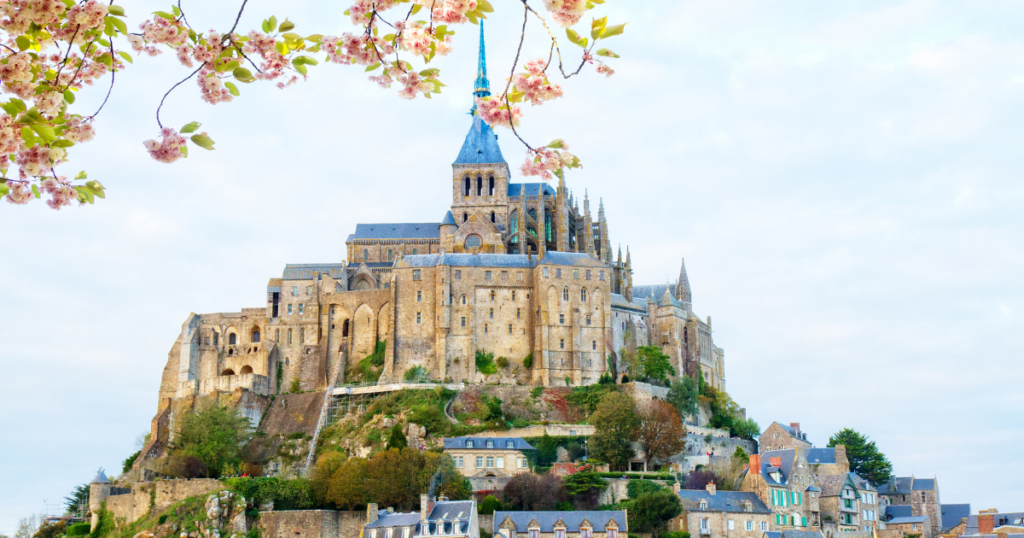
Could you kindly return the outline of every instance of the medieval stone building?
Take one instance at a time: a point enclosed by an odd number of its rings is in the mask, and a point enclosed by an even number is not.
[[[359,224],[346,241],[346,259],[324,264],[286,265],[281,277],[268,280],[264,305],[234,313],[190,314],[170,354],[161,385],[161,411],[173,400],[244,389],[261,396],[292,390],[319,390],[345,381],[359,362],[372,355],[384,361],[379,381],[400,381],[412,368],[435,380],[561,385],[594,384],[606,372],[626,373],[618,359],[621,350],[650,344],[660,346],[671,357],[678,376],[703,374],[709,385],[725,389],[724,352],[713,344],[710,317],[703,321],[694,314],[688,277],[683,266],[676,285],[633,287],[631,254],[613,256],[604,204],[600,199],[595,220],[587,193],[580,202],[561,177],[556,188],[543,183],[514,182],[493,130],[474,113],[469,131],[452,166],[451,177],[437,186],[451,191],[451,206],[439,209],[440,222]],[[503,359],[497,372],[480,370],[474,358],[479,351]],[[480,66],[474,95],[489,96],[481,33]]]

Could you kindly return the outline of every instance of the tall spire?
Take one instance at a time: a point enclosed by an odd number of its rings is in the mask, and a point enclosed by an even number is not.
[[[487,77],[486,59],[484,35],[484,26],[482,18],[480,21],[480,36],[477,77],[474,86],[473,96],[480,98],[486,97],[491,95],[489,81]],[[474,101],[474,111],[476,107]]]
[[[691,291],[685,267],[685,260],[683,259],[681,263],[681,268],[676,286],[675,295],[678,300],[688,303],[692,303]]]

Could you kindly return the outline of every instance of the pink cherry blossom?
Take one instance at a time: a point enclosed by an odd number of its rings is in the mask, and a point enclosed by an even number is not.
[[[544,0],[545,7],[551,12],[554,20],[560,25],[564,27],[568,27],[577,23],[585,12],[587,8],[587,0]]]
[[[484,98],[476,98],[477,109],[477,113],[481,118],[485,122],[492,127],[515,127],[519,125],[519,121],[522,116],[522,111],[518,105],[513,105],[507,108],[505,100],[492,97],[486,97]]]
[[[181,148],[185,146],[187,142],[185,138],[173,129],[165,128],[161,130],[161,139],[159,142],[155,140],[147,140],[144,144],[152,158],[160,162],[167,163],[172,163],[180,159],[183,155]]]

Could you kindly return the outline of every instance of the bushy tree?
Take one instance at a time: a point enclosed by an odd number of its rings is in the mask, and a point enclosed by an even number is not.
[[[888,481],[892,474],[892,465],[886,457],[877,447],[874,441],[870,441],[868,437],[850,428],[846,428],[831,436],[827,446],[832,447],[839,445],[844,445],[846,449],[846,454],[850,464],[850,470],[868,481],[876,487]]]
[[[62,536],[65,534],[67,527],[67,522],[62,520],[54,522],[44,521],[39,527],[37,531],[33,534],[33,538],[57,538]]]
[[[670,358],[667,354],[663,353],[659,346],[643,346],[638,348],[637,353],[637,358],[643,375],[646,379],[655,380],[667,381],[670,375],[674,376],[676,372],[671,364]]]
[[[602,490],[607,486],[607,482],[600,477],[597,473],[589,470],[584,470],[566,476],[563,480],[563,485],[572,505],[578,510],[590,510],[595,509],[598,505],[598,498]]]
[[[623,503],[627,510],[628,523],[631,530],[650,533],[655,537],[666,528],[668,521],[682,513],[682,505],[678,496],[670,490],[664,489],[656,492],[644,494],[635,500]]]
[[[408,447],[408,442],[402,430],[402,427],[400,423],[396,423],[390,430],[386,448],[389,449],[393,448],[401,450]]]
[[[452,500],[464,500],[472,498],[472,486],[468,479],[458,471],[452,458],[449,454],[429,451],[423,453],[422,468],[418,480],[418,487],[421,493],[429,491],[433,485],[436,494],[445,496]]]
[[[330,476],[327,482],[327,487],[325,499],[339,508],[347,510],[352,510],[366,505],[367,501],[366,474],[367,460],[360,458],[350,458],[339,466]]]
[[[643,479],[645,480],[630,480],[627,484],[627,497],[634,500],[645,494],[653,493],[661,490],[666,487],[653,481]]]
[[[683,378],[673,383],[668,392],[667,400],[677,411],[683,417],[693,415],[696,411],[697,397],[699,393],[698,382],[689,376],[683,376]]]
[[[657,400],[649,400],[637,405],[636,413],[639,422],[636,431],[636,437],[643,449],[649,462],[663,462],[672,456],[684,451],[686,446],[686,430],[673,406],[665,402]]]
[[[419,503],[419,494],[417,484],[417,478],[422,465],[422,455],[418,450],[407,448],[401,450],[392,448],[378,453],[368,460],[366,467],[366,486],[368,497],[383,506],[392,506],[408,510]]]
[[[479,512],[478,513],[482,515],[492,515],[496,511],[501,510],[501,502],[497,498],[492,495],[487,495],[480,504]]]
[[[239,415],[233,410],[214,402],[193,413],[186,413],[181,419],[177,433],[170,447],[171,461],[170,467],[173,473],[186,478],[219,476],[223,468],[228,464],[237,465],[241,463],[241,450],[243,445],[250,440],[251,436],[249,420]]]
[[[722,485],[722,478],[712,470],[706,467],[699,469],[691,472],[687,474],[684,483],[684,489],[691,490],[698,490],[705,489],[708,484],[713,482],[718,486]]]
[[[319,456],[311,471],[309,479],[311,489],[316,500],[319,505],[324,505],[328,503],[327,497],[332,476],[339,468],[345,464],[347,458],[340,452],[332,450]]]
[[[589,446],[592,455],[599,460],[609,463],[613,468],[621,470],[627,466],[630,459],[634,457],[635,452],[630,443],[635,437],[635,432],[639,422],[634,410],[633,399],[628,395],[618,392],[610,392],[602,398],[591,418],[590,422],[595,426],[595,433],[591,437]]]
[[[529,473],[521,473],[512,477],[502,490],[502,503],[505,510],[531,511],[548,511],[555,510],[559,503],[565,501],[568,496],[561,479],[551,474],[537,475]]]
[[[84,506],[87,511],[90,492],[90,485],[87,483],[76,486],[72,491],[64,500],[65,511],[70,514],[78,511],[80,507]]]

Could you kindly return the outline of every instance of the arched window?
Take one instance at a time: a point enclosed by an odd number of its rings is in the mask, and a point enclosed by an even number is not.
[[[363,256],[364,262],[367,262],[368,260],[368,249],[364,249]]]
[[[304,328],[300,328],[300,344],[304,343],[305,341],[305,332]]]
[[[348,337],[349,333],[349,321],[347,318],[343,323],[342,337]]]
[[[254,369],[250,366],[246,365],[241,369],[239,373],[242,374],[252,374]]]
[[[465,177],[464,182],[464,196],[468,197],[470,194],[471,184],[471,180],[469,177]]]
[[[464,294],[461,298],[461,303],[462,305],[466,305],[466,297]]]
[[[259,343],[261,335],[258,327],[257,327],[253,329],[251,336],[251,342],[254,343]]]
[[[490,215],[491,222],[494,223],[496,222],[496,214],[493,210]]]
[[[489,191],[488,189],[489,196],[494,196],[495,192],[495,181],[493,177],[489,177]]]
[[[581,288],[580,293],[580,298],[581,302],[586,302],[587,300],[587,292],[585,288]]]
[[[234,371],[230,369],[227,369],[223,371],[221,375],[224,376],[231,376],[235,375]]]
[[[483,196],[483,181],[482,177],[478,177],[476,181],[477,181],[477,196]]]
[[[237,342],[237,337],[236,333],[232,332],[233,333],[229,333],[229,345],[235,345]]]
[[[569,288],[567,287],[563,289],[563,301],[569,301]]]
[[[513,236],[518,233],[519,223],[519,219],[518,212],[514,211],[510,217],[510,232]],[[518,240],[515,237],[514,240]]]
[[[412,253],[413,255],[417,255],[418,253],[418,249],[416,248],[414,248]]]
[[[213,345],[219,345],[219,334],[218,332],[214,332],[213,335]]]
[[[388,249],[388,260],[389,262],[393,260],[393,253],[392,249]]]
[[[464,224],[467,220],[468,222],[468,213],[465,213],[464,211],[463,218],[463,222]]]

